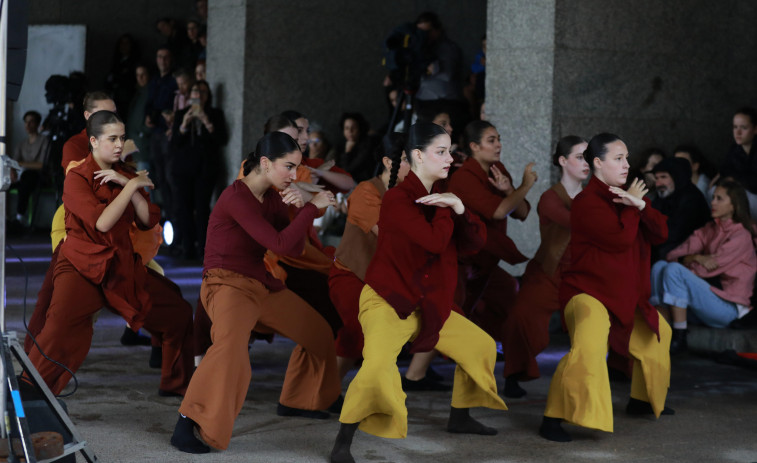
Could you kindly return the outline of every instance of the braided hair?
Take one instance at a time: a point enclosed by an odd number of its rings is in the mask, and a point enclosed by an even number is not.
[[[384,139],[384,155],[380,158],[387,157],[391,160],[390,177],[389,176],[388,190],[396,185],[400,166],[402,161],[402,155],[404,151],[404,146],[406,142],[406,136],[401,133],[393,133]],[[379,164],[383,166],[383,161]]]

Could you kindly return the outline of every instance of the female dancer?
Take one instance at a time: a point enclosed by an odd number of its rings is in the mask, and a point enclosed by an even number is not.
[[[242,407],[251,377],[248,348],[251,331],[278,333],[298,343],[291,355],[277,411],[279,415],[327,418],[329,413],[318,412],[333,403],[340,393],[333,339],[328,323],[311,307],[266,271],[263,259],[266,249],[282,254],[296,255],[302,252],[309,227],[319,208],[333,204],[333,193],[320,192],[305,205],[298,191],[290,187],[302,156],[297,144],[289,135],[273,131],[260,139],[255,150],[247,158],[242,177],[225,189],[215,206],[210,218],[201,291],[201,299],[212,322],[211,332],[212,344],[195,372],[179,411],[180,415],[170,442],[180,450],[189,453],[207,453],[209,448],[193,435],[196,426],[205,442],[218,449],[227,449],[235,419]],[[299,212],[290,222],[287,207],[288,203],[300,207]]]
[[[496,128],[487,121],[473,121],[466,126],[463,137],[464,143],[463,149],[467,152],[468,158],[452,177],[449,183],[449,190],[460,198],[466,206],[486,224],[487,232],[486,246],[475,255],[461,258],[459,270],[459,290],[463,293],[457,295],[456,300],[462,307],[465,314],[475,323],[496,339],[502,341],[503,324],[515,301],[518,285],[517,281],[497,264],[502,260],[515,265],[528,259],[519,252],[514,243],[506,234],[508,217],[525,220],[530,210],[530,205],[524,198],[537,179],[536,173],[532,171],[533,163],[526,165],[520,187],[514,189],[511,177],[499,159],[502,146]]]
[[[540,432],[541,436],[551,441],[568,442],[572,437],[560,427],[562,421],[609,432],[613,431],[612,405],[606,358],[608,346],[617,353],[634,359],[630,399],[626,411],[630,414],[673,414],[664,405],[669,384],[670,368],[669,347],[671,332],[668,325],[648,300],[651,292],[649,278],[651,245],[664,242],[667,237],[666,218],[649,205],[643,180],[635,179],[627,191],[622,188],[628,177],[628,148],[617,135],[602,133],[592,138],[583,155],[594,173],[586,188],[573,200],[571,211],[570,269],[564,273],[560,290],[560,300],[565,303],[564,318],[571,340],[571,349],[560,362],[552,380]]]
[[[347,221],[342,239],[335,253],[335,260],[329,276],[329,294],[345,325],[338,332],[336,341],[337,361],[340,377],[343,378],[362,356],[363,344],[363,334],[358,318],[360,294],[363,288],[368,265],[375,252],[377,239],[379,232],[378,222],[382,198],[386,191],[404,180],[410,169],[404,150],[406,138],[402,134],[394,133],[391,139],[391,145],[381,160],[382,171],[380,175],[359,184],[349,197]],[[404,390],[450,390],[449,386],[433,380],[426,376],[427,369],[436,354],[432,351],[415,354],[402,381]],[[396,162],[400,164],[398,169],[391,169]]]
[[[454,194],[437,192],[434,183],[447,176],[452,160],[449,150],[451,141],[444,129],[432,123],[419,123],[410,128],[406,150],[411,169],[404,181],[384,195],[378,225],[380,230],[376,251],[366,273],[366,285],[361,293],[359,318],[364,335],[363,364],[348,388],[340,420],[342,424],[331,454],[331,462],[352,462],[351,442],[358,425],[364,431],[381,437],[404,438],[407,433],[407,413],[396,358],[405,342],[412,341],[411,352],[425,352],[436,349],[457,361],[451,410],[447,428],[448,432],[493,435],[497,432],[470,417],[468,408],[482,406],[503,410],[507,408],[498,396],[493,371],[496,355],[494,341],[468,320],[452,310],[457,268],[458,247],[461,252],[475,252],[484,243],[484,226]],[[400,166],[397,162],[392,171],[397,172]]]
[[[144,188],[154,186],[145,171],[134,172],[119,160],[125,140],[124,124],[115,113],[103,110],[90,115],[86,126],[91,152],[83,162],[70,170],[65,179],[63,197],[66,209],[66,239],[61,245],[53,276],[53,293],[44,324],[37,337],[38,349],[31,349],[29,357],[54,394],[59,394],[72,376],[61,368],[45,360],[40,351],[76,371],[89,352],[93,331],[92,316],[104,306],[124,317],[135,331],[143,326],[162,340],[162,372],[159,393],[163,395],[184,395],[191,373],[191,338],[192,310],[171,282],[157,273],[146,269],[139,254],[135,253],[129,233],[133,221],[146,230],[155,226],[161,216],[158,207],[150,203]]]
[[[652,268],[652,304],[664,303],[670,306],[673,328],[671,355],[687,349],[687,308],[691,310],[693,316],[706,325],[718,328],[726,327],[730,322],[749,313],[757,265],[754,244],[755,229],[749,214],[749,204],[744,187],[732,180],[724,180],[716,187],[711,203],[713,220],[694,232],[686,241],[668,253],[665,261],[658,261]],[[713,286],[705,279],[719,280],[719,287]]]
[[[570,215],[573,198],[582,190],[582,183],[589,175],[590,169],[583,155],[588,143],[579,136],[566,136],[559,140],[553,158],[553,164],[561,168],[562,173],[561,180],[542,194],[537,207],[540,221],[541,244],[534,258],[530,261],[522,278],[516,301],[504,324],[503,342],[505,387],[504,392],[505,397],[521,397],[527,393],[518,385],[518,380],[531,380],[540,377],[536,356],[549,344],[549,320],[553,313],[561,309],[558,294],[562,274],[570,263],[570,253],[566,251],[570,238]]]

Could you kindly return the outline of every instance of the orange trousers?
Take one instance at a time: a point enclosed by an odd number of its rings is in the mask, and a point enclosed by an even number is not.
[[[226,449],[231,439],[234,422],[243,405],[251,378],[248,344],[252,330],[277,333],[289,338],[298,344],[291,354],[279,402],[288,407],[312,410],[325,409],[335,401],[340,394],[341,386],[337,371],[333,337],[329,324],[305,301],[287,289],[271,293],[261,282],[228,270],[214,269],[206,272],[201,289],[201,299],[212,322],[211,332],[212,344],[195,372],[179,411],[196,422],[206,443],[218,449]]]
[[[61,257],[56,260],[51,301],[44,323],[36,338],[41,349],[51,358],[65,365],[75,373],[81,365],[90,349],[93,333],[93,315],[108,305],[100,287],[91,283],[78,272],[69,261]],[[191,376],[193,363],[191,338],[192,322],[192,308],[182,297],[178,287],[166,278],[148,268],[146,283],[146,290],[150,295],[152,306],[144,321],[144,328],[162,339],[162,365],[160,390],[184,395]],[[46,360],[36,348],[32,348],[28,356],[53,393],[58,395],[70,380],[71,374],[62,368]]]

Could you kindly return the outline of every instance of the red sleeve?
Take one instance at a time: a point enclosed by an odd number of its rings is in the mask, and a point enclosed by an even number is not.
[[[465,168],[461,168],[455,173],[450,181],[450,191],[459,197],[466,207],[482,217],[489,220],[493,220],[493,214],[502,202],[503,197],[493,193],[487,184],[482,184],[479,178],[472,172]]]
[[[143,224],[135,217],[135,223],[139,229],[144,230],[149,230],[155,227],[159,223],[161,216],[161,211],[159,207],[151,202],[149,196],[147,192],[144,188],[140,188],[138,191],[141,196],[147,201],[149,209],[149,216],[147,224]]]
[[[259,244],[277,254],[295,256],[299,256],[303,251],[309,228],[318,211],[312,203],[307,203],[299,212],[287,227],[279,231],[260,214],[260,205],[251,203],[256,199],[251,197],[247,198],[240,194],[240,202],[248,204],[236,204],[228,208],[229,215]],[[277,193],[274,198],[267,198],[267,200],[281,201]]]
[[[554,190],[550,189],[543,193],[537,206],[537,210],[541,223],[550,222],[555,223],[567,229],[570,229],[570,211]]]
[[[459,254],[474,254],[484,247],[487,237],[486,227],[480,219],[473,213],[466,208],[465,212],[461,215],[454,214],[455,228],[455,238]]]
[[[636,207],[628,206],[623,206],[619,217],[614,207],[598,199],[590,196],[573,201],[571,219],[571,233],[587,237],[591,240],[593,244],[603,251],[611,253],[627,249],[634,245],[639,226],[640,212]]]
[[[429,223],[423,214],[420,206],[408,197],[397,190],[392,189],[384,195],[379,226],[382,230],[399,232],[406,236],[414,243],[429,252],[437,254],[441,254],[448,246],[454,230],[454,223],[451,217],[451,209],[447,207],[437,207],[433,220]],[[399,194],[394,194],[395,190]]]
[[[644,198],[646,205],[643,211],[641,211],[640,225],[646,239],[653,245],[659,245],[664,243],[668,239],[667,217],[651,206],[651,203],[648,198]]]
[[[72,171],[65,178],[62,199],[65,205],[66,210],[74,215],[85,224],[89,226],[93,229],[96,229],[96,224],[108,204],[99,200],[95,195],[91,185],[80,173]]]

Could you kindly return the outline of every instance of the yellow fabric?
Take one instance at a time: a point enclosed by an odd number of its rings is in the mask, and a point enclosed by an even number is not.
[[[571,349],[560,362],[552,379],[544,415],[548,417],[559,418],[571,423],[585,427],[613,433],[612,401],[606,361],[610,323],[608,311],[599,300],[586,294],[575,295],[567,304],[564,316],[571,340]],[[660,320],[660,342],[637,312],[629,346],[629,350],[634,359],[631,397],[650,402],[658,418],[664,406],[670,375],[670,365],[669,348],[671,331],[665,320]]]
[[[155,271],[160,274],[160,275],[165,276],[164,269],[153,259],[146,264],[146,268],[147,267]]]
[[[51,225],[51,232],[50,234],[52,243],[52,247],[53,251],[54,251],[60,242],[64,239],[66,235],[65,226],[65,211],[64,206],[65,205],[61,204],[56,211],[53,217]]]
[[[362,326],[365,340],[362,365],[347,391],[340,419],[344,423],[360,423],[359,428],[367,433],[386,438],[405,438],[407,434],[407,411],[396,359],[403,345],[417,336],[420,328],[420,316],[417,310],[405,320],[400,319],[394,309],[366,284],[361,294],[358,318]],[[496,347],[492,338],[470,321],[453,311],[440,332],[440,337],[435,349],[457,361],[451,405],[458,408],[484,407],[506,411],[506,405],[498,395],[496,381],[493,374],[496,358]]]

